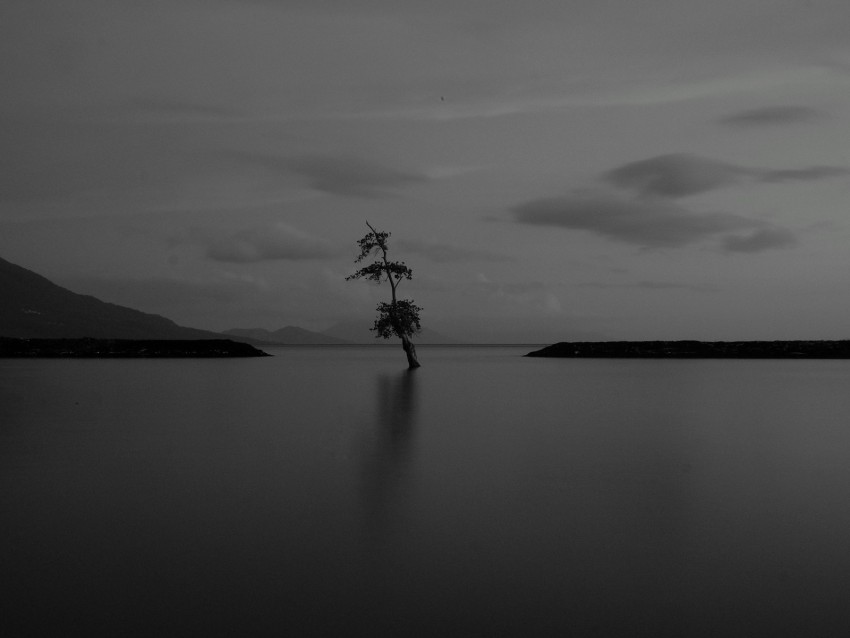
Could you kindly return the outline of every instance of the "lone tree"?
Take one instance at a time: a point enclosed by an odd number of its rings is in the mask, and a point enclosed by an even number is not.
[[[364,278],[380,284],[384,279],[390,284],[392,296],[391,303],[382,302],[377,305],[378,315],[371,330],[377,333],[376,337],[390,338],[393,334],[400,338],[411,369],[420,367],[411,337],[421,329],[419,315],[421,308],[414,304],[412,299],[397,299],[397,289],[403,279],[412,280],[412,270],[402,262],[389,261],[387,241],[391,233],[378,231],[366,221],[371,232],[358,241],[360,252],[354,263],[359,263],[374,253],[379,258],[371,264],[361,268],[345,279],[348,280]]]

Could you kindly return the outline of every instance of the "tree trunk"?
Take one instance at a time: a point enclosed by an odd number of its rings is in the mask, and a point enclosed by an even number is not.
[[[418,361],[414,344],[412,342],[406,335],[402,335],[402,345],[408,360],[409,369],[419,368],[421,364]]]

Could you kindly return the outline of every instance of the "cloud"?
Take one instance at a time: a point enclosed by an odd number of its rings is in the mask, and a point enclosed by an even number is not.
[[[315,191],[336,196],[367,198],[373,199],[394,195],[398,189],[430,180],[426,175],[388,167],[373,161],[348,155],[335,156],[310,154],[292,157],[262,152],[230,151],[218,154],[226,160],[235,161],[240,165],[257,168],[282,178],[287,175],[295,175],[305,179],[308,186]]]
[[[636,289],[656,291],[679,290],[702,293],[720,291],[717,286],[705,284],[693,284],[664,281],[657,281],[645,280],[632,283],[613,283],[591,282],[578,284],[579,287],[588,288],[613,289]]]
[[[686,153],[676,153],[656,156],[643,160],[628,163],[604,173],[602,177],[604,181],[617,187],[633,191],[642,196],[653,197],[678,198],[697,194],[747,181],[770,183],[798,180],[815,180],[850,174],[846,167],[816,166],[797,169],[771,169],[744,167]]]
[[[400,251],[418,254],[426,257],[432,261],[439,263],[451,263],[477,261],[498,262],[513,261],[513,259],[505,255],[485,250],[470,248],[460,248],[443,244],[412,240],[400,240],[396,243]]]
[[[475,280],[466,284],[466,290],[473,290],[499,296],[514,296],[534,294],[548,291],[546,287],[541,281],[496,281],[492,280],[482,273],[479,273]]]
[[[633,190],[642,194],[669,197],[680,197],[699,193],[736,183],[745,175],[750,173],[732,165],[694,155],[682,154],[667,154],[625,164],[604,174],[603,179],[607,182],[618,187]]]
[[[740,111],[716,120],[723,125],[743,128],[794,124],[816,120],[826,116],[823,112],[813,108],[800,106],[772,106]]]
[[[678,153],[661,155],[625,164],[603,173],[601,180],[621,190],[616,192],[586,190],[559,197],[535,199],[515,206],[510,210],[518,223],[588,231],[610,239],[646,248],[673,248],[715,239],[722,251],[730,253],[752,253],[794,246],[798,237],[790,230],[761,220],[726,212],[693,212],[676,201],[681,198],[744,182],[769,183],[818,180],[850,174],[848,168],[832,166],[814,166],[792,169],[770,169],[740,166],[691,154]]]
[[[326,240],[304,233],[284,223],[278,223],[273,225],[229,232],[218,230],[201,229],[192,233],[191,242],[202,246],[206,257],[214,261],[233,263],[248,263],[278,260],[301,260],[318,259],[335,256],[339,251]]]
[[[797,238],[792,232],[784,228],[772,227],[765,227],[754,231],[748,234],[740,236],[731,235],[724,237],[722,241],[723,249],[728,252],[749,253],[754,253],[769,249],[790,247],[797,244]]]
[[[307,155],[285,161],[287,169],[306,178],[311,187],[318,191],[333,195],[348,197],[376,198],[391,194],[397,189],[425,181],[424,176],[403,171],[354,157],[332,157],[317,155]]]
[[[676,248],[712,239],[720,239],[722,249],[731,252],[752,252],[787,246],[793,241],[793,235],[788,231],[777,228],[763,221],[729,213],[693,213],[672,201],[659,198],[626,199],[606,193],[583,193],[561,197],[538,199],[515,206],[511,210],[517,222],[529,225],[557,227],[573,230],[584,230],[609,239],[646,248]]]
[[[847,168],[830,166],[814,166],[800,169],[768,170],[762,170],[757,172],[760,181],[768,182],[805,181],[823,179],[848,175],[850,172]]]

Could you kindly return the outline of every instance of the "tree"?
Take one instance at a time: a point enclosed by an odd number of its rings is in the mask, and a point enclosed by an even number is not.
[[[390,284],[392,297],[390,303],[382,302],[377,305],[378,315],[371,330],[377,332],[376,337],[387,339],[394,335],[400,338],[411,369],[420,367],[411,337],[421,329],[419,314],[421,308],[409,299],[397,299],[397,290],[402,280],[412,280],[412,270],[403,262],[389,261],[387,241],[391,234],[387,232],[380,232],[366,222],[371,232],[358,241],[360,252],[354,263],[359,263],[374,253],[379,258],[371,264],[362,267],[345,280],[365,278],[380,284],[385,280]]]

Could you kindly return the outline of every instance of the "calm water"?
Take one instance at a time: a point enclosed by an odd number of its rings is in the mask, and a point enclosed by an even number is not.
[[[803,636],[848,635],[850,623],[850,361],[703,361],[549,360],[521,358],[529,348],[419,348],[423,368],[409,374],[400,348],[280,348],[273,358],[244,360],[0,361],[0,577],[7,590],[0,619],[2,635],[143,635],[342,635]]]

